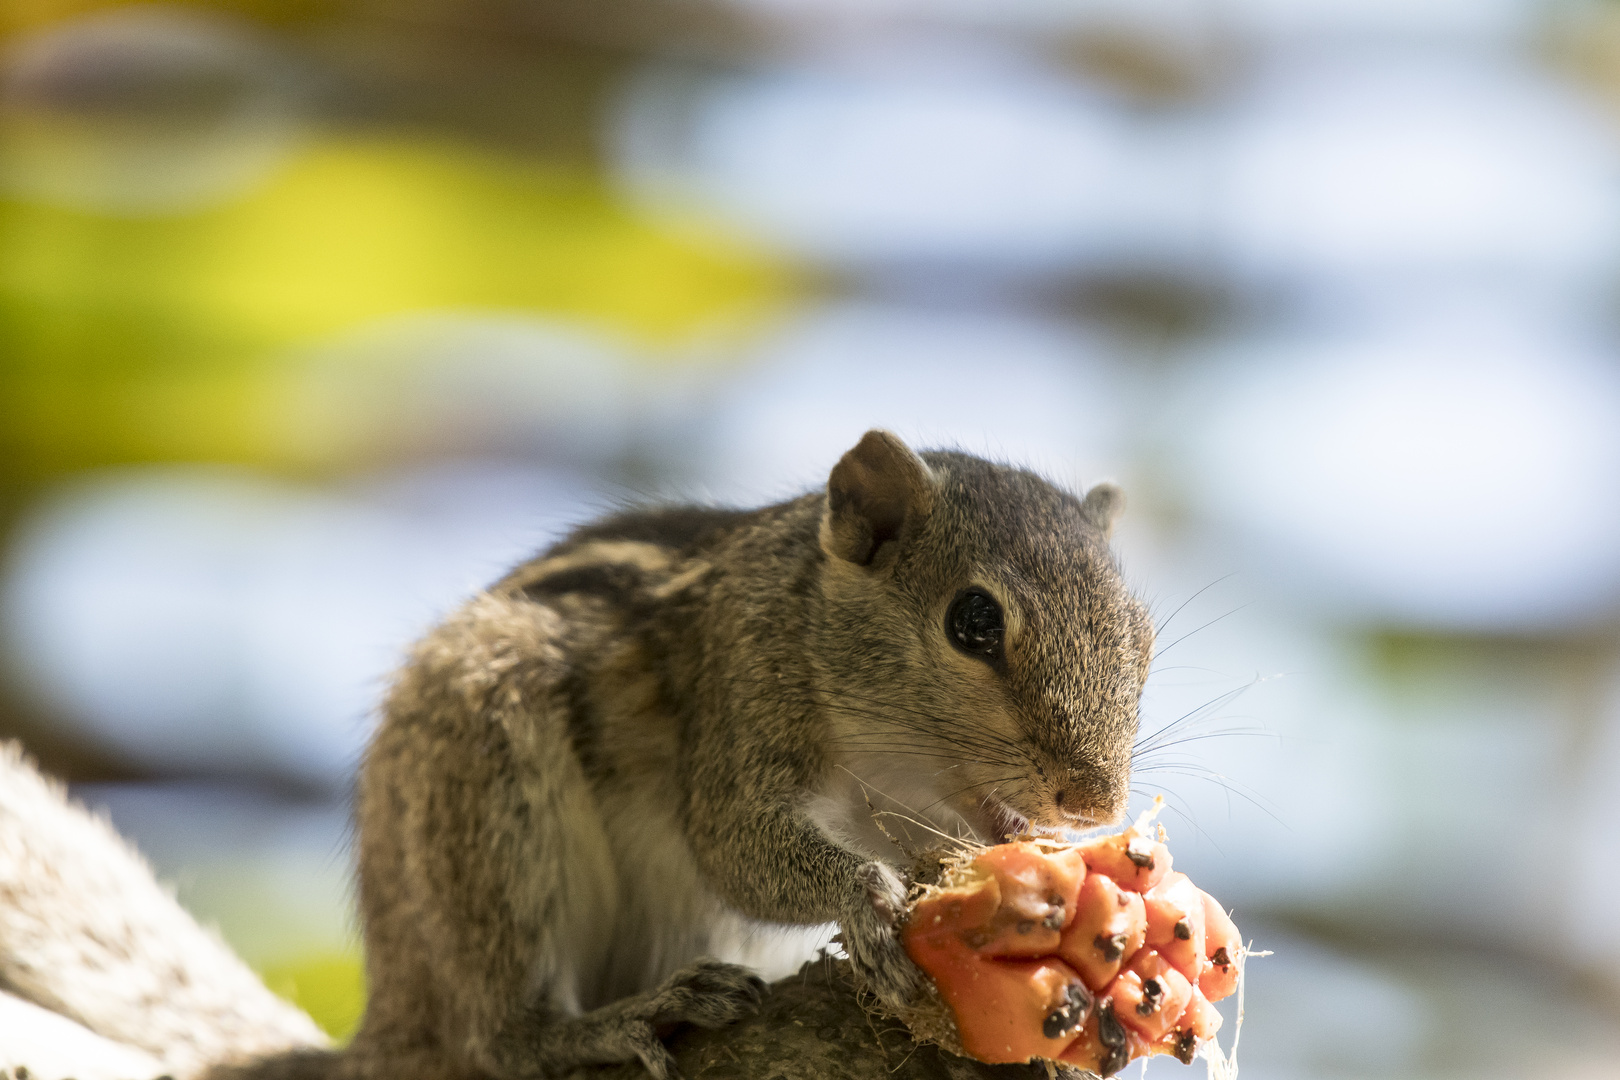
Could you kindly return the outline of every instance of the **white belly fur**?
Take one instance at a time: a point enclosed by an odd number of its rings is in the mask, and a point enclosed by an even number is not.
[[[666,808],[649,805],[653,796],[626,800],[615,813],[600,815],[583,806],[572,806],[557,816],[561,855],[553,883],[534,903],[552,902],[550,921],[529,975],[532,990],[563,1014],[576,1015],[660,985],[667,977],[702,956],[748,965],[770,981],[791,973],[829,944],[835,924],[806,927],[763,923],[728,908],[704,886],[686,841]]]

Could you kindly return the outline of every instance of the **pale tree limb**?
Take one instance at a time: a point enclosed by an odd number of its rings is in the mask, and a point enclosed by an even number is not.
[[[20,1067],[35,1080],[148,1080],[164,1072],[161,1060],[145,1052],[100,1036],[72,1020],[0,990],[0,1075],[13,1074]]]
[[[105,821],[71,802],[61,786],[40,776],[16,743],[0,742],[0,988],[109,1042],[140,1051],[159,1062],[162,1072],[184,1080],[210,1063],[296,1047],[326,1045],[326,1037],[306,1014],[275,996],[217,935],[202,928],[157,881],[146,863]],[[18,1032],[7,1034],[0,1051],[22,1039]]]

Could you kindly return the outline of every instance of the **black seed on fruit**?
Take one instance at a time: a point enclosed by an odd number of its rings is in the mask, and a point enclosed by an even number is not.
[[[1126,1031],[1115,1014],[1111,999],[1098,1011],[1098,1037],[1104,1046],[1112,1048],[1124,1048],[1126,1044]]]
[[[1126,934],[1117,934],[1112,936],[1098,935],[1094,940],[1094,945],[1102,954],[1105,960],[1111,961],[1120,959],[1123,954],[1123,949],[1126,942]]]
[[[1154,865],[1154,860],[1151,848],[1147,841],[1137,836],[1129,841],[1126,848],[1126,854],[1130,861],[1139,868],[1152,869]]]
[[[1091,994],[1080,982],[1072,982],[1065,988],[1065,1000],[1046,1017],[1043,1023],[1043,1033],[1047,1038],[1056,1039],[1079,1029],[1084,1022],[1094,1002]]]
[[[1148,978],[1143,983],[1143,1000],[1137,1004],[1136,1009],[1139,1015],[1145,1016],[1150,1015],[1155,1011],[1163,995],[1163,987],[1156,978]]]
[[[1214,964],[1223,968],[1229,966],[1231,962],[1228,954],[1226,948],[1223,946],[1216,950],[1211,959]]]
[[[1063,922],[1065,912],[1062,906],[1058,906],[1048,913],[1042,921],[1043,925],[1050,930],[1062,930]]]
[[[1034,920],[1026,920],[1019,921],[1016,927],[1017,934],[1026,935],[1032,932],[1035,926]]]
[[[1174,937],[1180,940],[1190,940],[1191,936],[1190,924],[1184,919],[1180,919],[1175,924],[1173,928]]]
[[[1098,1037],[1107,1050],[1099,1064],[1099,1070],[1102,1076],[1106,1078],[1120,1071],[1129,1061],[1126,1032],[1114,1012],[1111,1000],[1098,1011]]]
[[[1175,1043],[1174,1054],[1179,1061],[1184,1064],[1192,1064],[1196,1047],[1196,1039],[1192,1030],[1187,1030],[1180,1033]]]
[[[982,947],[989,942],[991,936],[988,931],[981,928],[977,928],[963,933],[963,940],[970,948],[977,949]]]

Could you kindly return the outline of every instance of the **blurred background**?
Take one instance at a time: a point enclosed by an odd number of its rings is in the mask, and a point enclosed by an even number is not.
[[[408,642],[451,606],[572,524],[634,497],[761,503],[814,486],[868,425],[1029,464],[1073,487],[1116,478],[1131,498],[1118,549],[1161,626],[1137,790],[1165,794],[1177,863],[1223,900],[1270,958],[1253,963],[1241,1064],[1253,1077],[1615,1077],[1620,995],[1620,3],[1573,0],[247,0],[166,4],[9,0],[0,9],[0,725],[137,841],[194,912],[338,1036],[360,1010],[359,946],[349,910],[346,790],[384,679]]]

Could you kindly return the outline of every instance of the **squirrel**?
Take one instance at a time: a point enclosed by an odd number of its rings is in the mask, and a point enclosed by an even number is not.
[[[359,1031],[343,1051],[308,1050],[216,1072],[218,1078],[552,1077],[589,1064],[640,1061],[656,1080],[676,1075],[662,1038],[679,1023],[724,1026],[757,1008],[765,984],[747,968],[712,958],[740,927],[836,923],[859,982],[894,1009],[919,1001],[927,983],[899,942],[907,890],[902,854],[909,837],[940,834],[994,844],[1032,830],[1082,829],[1116,822],[1125,812],[1139,701],[1154,634],[1145,606],[1127,589],[1108,542],[1123,496],[1107,483],[1077,497],[1028,472],[953,451],[915,452],[893,434],[873,429],[835,464],[825,488],[757,511],[686,506],[628,510],[584,526],[468,602],[416,646],[390,690],[357,779],[358,891],[370,996]]]

